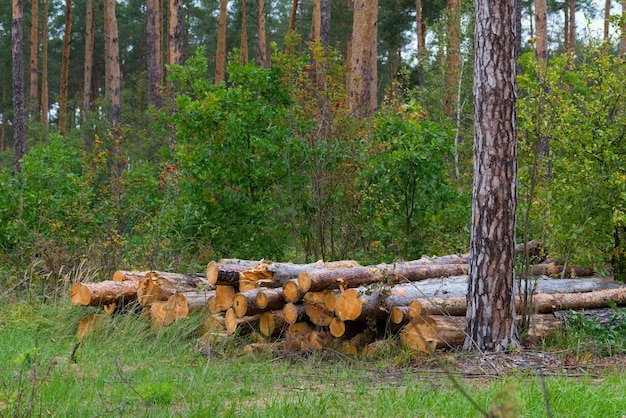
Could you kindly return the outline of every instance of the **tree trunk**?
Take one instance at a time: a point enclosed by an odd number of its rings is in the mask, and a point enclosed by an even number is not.
[[[354,6],[351,59],[350,65],[351,69],[348,88],[350,109],[360,116],[368,116],[374,111],[377,105],[377,51],[376,47],[377,35],[378,0],[356,0]]]
[[[305,305],[301,304],[287,303],[283,308],[284,317],[287,322],[291,324],[303,321],[306,317]]]
[[[569,0],[569,30],[568,32],[569,36],[568,47],[568,52],[574,52],[576,45],[576,21],[575,17],[576,13],[576,0]]]
[[[268,65],[267,48],[266,31],[265,8],[265,0],[257,0],[257,54],[256,58],[257,64],[261,67],[266,68]]]
[[[264,287],[281,287],[288,281],[297,278],[302,272],[323,269],[340,269],[359,266],[357,262],[352,260],[346,260],[331,262],[325,262],[321,261],[309,264],[277,263],[262,261],[257,265],[249,269],[242,271],[240,275],[240,282],[253,283],[255,282]]]
[[[269,337],[274,337],[282,334],[290,324],[286,320],[284,315],[282,311],[278,310],[279,311],[270,311],[261,313],[259,321],[259,330],[264,336]]]
[[[218,262],[212,261],[207,264],[207,279],[210,284],[227,285],[238,287],[240,278],[240,273],[257,265],[260,263],[256,261],[240,260],[233,260],[233,262]]]
[[[109,280],[95,283],[78,283],[72,286],[70,293],[71,302],[76,306],[101,306],[114,303],[119,304],[123,304],[137,299],[139,282],[135,281],[116,282]]]
[[[622,13],[622,21],[623,23],[621,29],[621,35],[619,43],[619,51],[620,55],[626,55],[626,1],[622,1],[621,3]]]
[[[612,0],[605,0],[604,13],[603,41],[604,53],[608,52],[609,32],[610,26],[611,6]]]
[[[140,281],[137,295],[140,306],[148,306],[154,302],[159,301],[165,301],[174,294],[195,291],[201,288],[212,290],[213,288],[208,283],[204,277],[199,275],[185,275],[173,273],[159,272],[152,271],[147,273],[144,279]]]
[[[147,74],[148,89],[147,93],[148,99],[148,106],[153,106],[157,109],[161,109],[162,103],[161,89],[163,80],[162,38],[162,12],[160,0],[147,0],[146,5],[146,17],[147,21],[146,32],[146,52]]]
[[[417,63],[418,79],[417,83],[420,88],[424,85],[424,77],[423,73],[424,69],[425,51],[425,40],[423,18],[423,4],[422,0],[416,0],[416,26],[417,48]]]
[[[238,329],[243,332],[247,332],[252,331],[256,327],[259,322],[260,318],[260,314],[253,315],[240,317],[237,316],[233,308],[231,308],[226,311],[224,318],[227,333],[230,335],[236,332]]]
[[[298,28],[296,28],[297,14],[298,4],[298,0],[292,0],[292,5],[291,9],[289,22],[288,31],[294,31]]]
[[[569,43],[570,41],[569,30],[570,26],[569,19],[569,7],[568,3],[563,5],[564,19],[564,36],[563,40],[564,52],[566,52],[567,53],[570,49]]]
[[[58,122],[59,126],[59,132],[64,135],[67,131],[67,108],[68,94],[69,72],[70,47],[71,37],[72,2],[73,0],[66,0],[65,7],[65,25],[63,43],[61,69],[59,105],[59,118]]]
[[[306,314],[312,323],[318,326],[329,326],[332,319],[335,316],[333,312],[329,311],[326,306],[325,299],[325,292],[307,292],[303,299]]]
[[[49,0],[43,0],[44,2],[43,24],[42,31],[42,71],[41,104],[41,122],[47,129],[49,125],[48,110],[49,106],[48,79],[48,34]]]
[[[283,296],[287,302],[295,302],[301,300],[304,296],[306,292],[301,290],[298,285],[298,279],[293,279],[286,282],[283,286]]]
[[[219,84],[225,80],[226,62],[226,37],[227,15],[227,10],[228,0],[220,0],[220,8],[217,43],[216,58],[215,84]]]
[[[240,45],[240,58],[243,65],[247,64],[249,60],[248,51],[247,28],[247,0],[241,0],[241,12]]]
[[[535,51],[537,62],[541,64],[546,65],[548,61],[548,39],[547,16],[547,4],[546,0],[534,0],[535,8],[535,24],[536,28],[535,45]]]
[[[30,120],[32,121],[36,120],[37,112],[37,108],[39,103],[38,96],[39,92],[38,89],[38,60],[39,38],[38,39],[39,31],[39,0],[32,0],[31,17],[31,27],[30,38],[31,42],[30,47],[30,66],[29,70],[30,76],[30,91],[29,96],[30,106]]]
[[[86,0],[85,43],[84,72],[83,98],[82,111],[82,118],[83,122],[86,122],[88,118],[88,113],[91,108],[92,100],[91,94],[92,92],[92,84],[93,66],[94,54],[95,32],[95,23],[92,0]]]
[[[257,294],[263,290],[262,288],[256,288],[251,290],[240,292],[234,296],[232,309],[233,309],[237,317],[241,317],[254,315],[265,311],[259,307],[257,303]]]
[[[514,298],[515,228],[517,160],[516,115],[516,47],[515,0],[504,0],[500,2],[477,0],[475,26],[474,100],[475,110],[474,181],[472,193],[472,231],[471,236],[467,317],[468,325],[464,348],[468,350],[493,351],[508,350],[517,344]]]
[[[27,151],[27,144],[25,120],[26,119],[24,77],[23,38],[23,0],[13,0],[12,5],[12,59],[13,105],[14,113],[13,118],[14,140],[14,147],[15,151],[14,160],[14,172],[17,173],[21,172],[21,160]]]
[[[105,21],[104,22],[105,27],[104,31],[105,35],[105,89],[107,98],[111,105],[111,127],[115,129],[121,124],[121,80],[119,54],[119,43],[118,30],[115,7],[115,0],[104,0]]]
[[[184,62],[183,52],[184,40],[184,20],[182,0],[169,0],[168,15],[168,32],[169,36],[168,47],[168,64],[173,65],[182,65]]]
[[[461,54],[461,4],[460,0],[448,0],[446,20],[447,34],[446,57],[447,66],[446,73],[446,96],[444,106],[444,111],[450,118],[454,117],[455,113],[458,109],[457,91],[460,80]]]
[[[312,42],[320,42],[321,8],[321,0],[313,0],[313,6],[311,23],[310,40]]]
[[[257,304],[260,309],[266,310],[270,310],[281,309],[286,303],[286,302],[283,296],[283,292],[282,288],[270,289],[261,288],[261,291],[257,294],[256,299]]]
[[[330,29],[331,13],[331,9],[332,5],[331,0],[320,0],[320,34],[319,38],[321,45],[325,47],[329,46],[330,40]]]

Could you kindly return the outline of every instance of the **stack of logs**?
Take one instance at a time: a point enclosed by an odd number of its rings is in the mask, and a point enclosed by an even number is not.
[[[463,342],[466,325],[467,255],[452,255],[432,258],[426,257],[414,261],[364,266],[352,261],[326,262],[299,264],[229,259],[208,263],[206,274],[188,275],[158,272],[116,272],[111,280],[98,283],[77,283],[71,290],[71,301],[78,306],[103,306],[105,313],[112,313],[131,302],[149,312],[153,328],[160,328],[187,317],[191,311],[202,310],[208,312],[201,330],[208,335],[230,335],[253,330],[274,341],[272,346],[287,350],[314,350],[329,347],[352,354],[363,353],[376,346],[375,340],[398,333],[404,346],[420,352],[430,353],[439,348],[454,347]],[[541,338],[562,325],[556,311],[589,309],[606,307],[612,301],[619,305],[626,305],[626,287],[618,285],[610,278],[593,276],[593,272],[574,267],[565,267],[553,262],[545,262],[531,266],[532,279],[520,283],[522,287],[531,286],[532,302],[528,337]],[[84,318],[79,327],[79,337],[87,335],[104,315],[91,315]],[[518,252],[540,253],[541,249],[534,241],[517,247]],[[516,301],[518,313],[523,307],[519,296]]]

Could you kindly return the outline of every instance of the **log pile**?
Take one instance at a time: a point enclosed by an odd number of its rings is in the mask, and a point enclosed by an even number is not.
[[[418,352],[430,353],[437,349],[455,347],[463,342],[466,323],[467,255],[451,255],[363,267],[352,260],[306,264],[280,263],[228,259],[209,263],[205,274],[186,275],[160,272],[116,272],[111,280],[98,283],[77,283],[71,290],[71,301],[78,306],[103,306],[108,314],[132,302],[150,316],[152,327],[157,329],[187,317],[192,311],[204,311],[206,316],[199,332],[209,335],[231,335],[236,333],[257,332],[268,340],[278,339],[280,347],[287,350],[314,350],[330,348],[353,354],[371,352],[375,340],[398,334],[402,345]],[[565,268],[551,261],[531,266],[533,293],[528,338],[542,338],[561,326],[561,311],[603,308],[613,302],[620,306],[626,305],[626,286],[620,286],[610,278],[593,276],[593,272],[574,267]],[[79,337],[85,337],[103,321],[102,314],[86,317],[79,330]],[[533,254],[540,252],[539,246],[532,242],[517,248],[519,253],[525,249]],[[522,309],[522,300],[516,298],[518,312]],[[264,350],[258,343],[249,350]]]

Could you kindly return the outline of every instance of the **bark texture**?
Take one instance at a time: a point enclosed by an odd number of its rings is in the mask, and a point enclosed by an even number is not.
[[[13,90],[13,101],[14,115],[13,119],[14,131],[14,147],[15,151],[14,162],[14,172],[21,172],[21,159],[26,154],[27,150],[25,118],[25,107],[24,92],[25,94],[24,79],[23,44],[23,0],[13,0],[12,5],[12,48]]]
[[[354,5],[351,60],[350,65],[351,71],[349,81],[349,97],[350,109],[355,111],[359,116],[366,116],[372,113],[377,105],[377,50],[376,46],[377,38],[378,0],[356,0]]]
[[[61,69],[59,104],[59,118],[58,122],[59,126],[59,132],[64,135],[67,131],[67,109],[68,93],[69,71],[70,48],[71,36],[72,4],[72,0],[66,0],[65,7],[65,25],[63,43]]]
[[[94,54],[95,32],[95,22],[93,10],[93,4],[92,0],[86,0],[85,40],[85,47],[83,87],[82,121],[86,122],[87,118],[87,114],[91,107],[92,99],[92,81]]]
[[[257,0],[257,53],[256,58],[257,64],[261,67],[267,67],[267,49],[266,30],[265,7],[265,0]]]
[[[162,98],[160,92],[163,76],[162,41],[162,12],[160,4],[160,0],[146,0],[146,17],[147,21],[146,32],[146,59],[147,67],[148,97],[148,105],[153,106],[158,109],[162,106]]]
[[[121,75],[119,57],[119,38],[115,7],[115,0],[104,0],[105,19],[104,23],[105,27],[105,87],[107,99],[111,104],[111,126],[116,129],[121,123]]]
[[[220,10],[218,28],[218,32],[216,56],[216,66],[214,82],[218,84],[224,81],[225,77],[226,63],[226,35],[227,13],[228,0],[220,0]]]
[[[472,194],[472,231],[471,235],[467,318],[468,324],[464,347],[468,350],[495,351],[508,350],[517,343],[514,302],[515,224],[517,171],[515,53],[516,37],[515,0],[498,1],[478,0],[476,4],[474,83],[475,126],[474,163],[474,180]]]
[[[547,15],[547,0],[534,0],[535,10],[535,25],[536,29],[535,46],[535,50],[537,62],[543,64],[547,64],[548,58],[548,46]]]

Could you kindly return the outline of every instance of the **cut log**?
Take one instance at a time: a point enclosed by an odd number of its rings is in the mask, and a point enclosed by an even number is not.
[[[534,276],[544,276],[573,278],[593,276],[596,273],[591,269],[575,266],[568,266],[566,267],[559,263],[553,261],[540,264],[537,264],[530,266],[530,273]],[[565,268],[565,274],[563,272]]]
[[[298,286],[298,279],[291,279],[286,282],[283,286],[283,296],[287,302],[293,303],[301,300],[306,292],[300,290]]]
[[[409,309],[409,314],[410,318],[416,318],[421,315],[443,315],[462,316],[466,314],[467,306],[467,301],[465,296],[459,297],[439,298],[435,297],[431,298],[417,298],[410,302]]]
[[[325,303],[325,292],[307,292],[304,297],[303,301],[306,314],[312,323],[318,326],[329,326],[332,319],[335,315],[326,308]]]
[[[249,316],[261,313],[263,310],[258,306],[256,296],[264,289],[260,288],[256,288],[244,292],[240,292],[236,294],[233,300],[233,304],[232,308],[234,311],[237,317]]]
[[[187,275],[172,273],[151,271],[147,273],[144,279],[141,280],[137,291],[137,297],[141,306],[148,306],[154,302],[159,301],[165,301],[174,294],[179,293],[194,291],[200,288],[206,288],[208,291],[214,289],[207,281],[205,276],[195,274]]]
[[[403,324],[408,323],[411,318],[410,313],[410,306],[394,306],[390,311],[389,316],[390,322],[395,325],[399,325]]]
[[[137,299],[138,289],[138,283],[134,281],[116,282],[108,280],[103,282],[91,283],[77,283],[72,286],[70,293],[72,303],[76,306],[101,306],[115,303],[121,305]]]
[[[285,320],[290,324],[298,322],[302,322],[306,317],[306,313],[304,304],[299,304],[287,303],[283,308],[283,312]]]
[[[212,261],[207,264],[207,280],[210,284],[217,285],[224,285],[238,287],[241,272],[258,264],[258,262],[234,263],[217,263]]]
[[[216,290],[199,290],[201,291],[196,291],[180,293],[170,296],[169,300],[176,298],[182,303],[187,305],[189,313],[203,310],[208,308],[208,302],[210,298],[216,294]]]
[[[259,308],[265,310],[271,310],[282,309],[286,302],[283,296],[283,288],[261,288],[260,292],[256,295],[256,301]]]
[[[331,312],[334,312],[337,299],[339,297],[342,295],[343,291],[339,290],[330,290],[325,293],[325,297],[324,302],[327,310]]]
[[[335,298],[334,307],[334,313],[341,321],[356,321],[364,319],[374,314],[378,307],[380,294],[378,290],[370,291],[364,287],[357,289],[348,289],[342,294]]]
[[[253,315],[249,316],[238,317],[235,313],[233,308],[229,308],[224,315],[224,319],[226,330],[229,335],[234,334],[238,330],[245,332],[250,332],[254,330],[258,324],[260,319],[260,314]]]
[[[356,321],[343,321],[337,317],[336,317],[331,320],[329,327],[330,334],[335,338],[344,337],[352,337],[358,334],[363,332],[367,326],[365,321],[360,322]]]
[[[79,323],[77,333],[77,337],[80,341],[87,336],[92,334],[96,334],[100,332],[104,324],[110,319],[108,315],[102,314],[89,314],[84,316]]]
[[[320,269],[302,272],[298,277],[298,285],[301,291],[318,291],[335,288],[342,286],[346,288],[351,288],[374,283],[399,283],[412,282],[431,278],[457,276],[467,274],[468,270],[467,264],[444,264],[440,265],[412,262],[401,262],[392,264],[383,264],[366,267],[356,267],[341,269]]]
[[[261,313],[259,323],[259,329],[262,334],[267,337],[275,337],[282,334],[289,324],[286,320],[283,313],[280,309],[279,311],[269,311]]]
[[[171,325],[175,321],[182,319],[187,318],[190,312],[186,297],[181,294],[174,294],[166,301],[155,301],[150,306],[150,310],[151,324],[152,328],[157,329]]]
[[[318,269],[332,269],[354,267],[360,265],[355,261],[349,260],[330,262],[324,262],[321,260],[315,263],[305,264],[262,262],[253,268],[242,271],[240,284],[243,282],[250,287],[254,281],[258,286],[275,288],[282,287],[288,281],[297,278],[301,272]]]
[[[312,329],[306,322],[299,322],[294,324],[289,325],[285,334],[284,344],[286,349],[292,351],[315,351],[320,350],[328,346],[332,340],[332,336],[328,332],[324,332]]]
[[[225,311],[231,307],[232,307],[235,294],[236,294],[235,288],[233,286],[223,285],[217,285],[215,292],[215,297],[208,301],[209,312],[213,313],[217,313]]]
[[[226,331],[224,316],[222,315],[208,314],[197,330],[200,336],[211,333],[221,333]]]
[[[138,282],[145,277],[148,272],[146,271],[128,271],[118,270],[113,273],[112,280],[116,282],[121,282],[125,281],[134,280]]]

